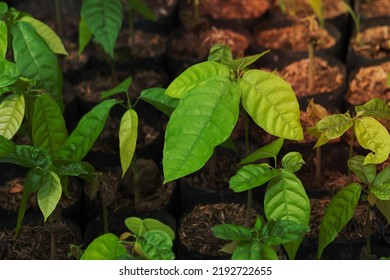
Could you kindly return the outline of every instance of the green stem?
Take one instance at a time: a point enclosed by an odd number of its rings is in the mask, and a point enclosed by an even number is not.
[[[63,34],[62,29],[62,24],[61,7],[61,0],[55,0],[55,11],[56,23],[57,31],[60,36]]]

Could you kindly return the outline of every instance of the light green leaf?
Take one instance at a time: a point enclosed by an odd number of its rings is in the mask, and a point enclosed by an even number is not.
[[[79,25],[79,48],[78,53],[79,55],[82,54],[85,48],[89,43],[92,37],[92,33],[88,28],[83,17],[81,17]]]
[[[135,10],[137,12],[147,19],[151,21],[157,21],[157,18],[153,11],[146,5],[145,1],[139,0],[128,0],[128,3],[131,9]]]
[[[258,241],[253,241],[251,242],[244,242],[239,244],[234,251],[231,259],[234,260],[260,260],[264,259],[262,255],[262,251],[263,247],[261,243]]]
[[[163,88],[148,88],[150,89],[143,90],[140,95],[140,99],[141,99],[147,102],[168,116],[171,116],[172,112],[176,109],[178,105],[180,100],[175,98],[170,97],[166,95],[165,94],[165,89]]]
[[[5,137],[1,135],[0,136],[0,157],[4,156],[8,156],[16,152],[16,145],[11,141]]]
[[[8,9],[8,6],[6,2],[0,2],[0,16],[2,16],[7,13]]]
[[[356,120],[355,127],[355,134],[357,139],[359,143],[363,148],[370,150],[374,152],[368,154],[365,159],[364,164],[379,164],[385,161],[389,157],[390,149],[390,137],[389,133],[385,127],[375,119],[371,117],[361,117]]]
[[[109,90],[104,91],[101,93],[101,97],[102,99],[121,93],[127,93],[129,89],[132,82],[132,79],[133,78],[129,77],[113,88]]]
[[[310,204],[309,199],[301,182],[295,175],[294,173],[286,169],[282,169],[277,177],[273,178],[269,183],[265,194],[264,203],[265,213],[268,220],[285,220],[294,222],[308,227],[310,216]],[[284,245],[290,259],[294,259],[300,244],[300,241],[296,241],[285,244]]]
[[[121,27],[122,21],[122,7],[121,0],[83,0],[82,6],[81,15],[89,31],[91,31],[94,36],[96,41],[101,45],[102,45],[106,53],[113,57],[114,55],[114,47]]]
[[[62,106],[62,100],[61,96],[62,88],[62,74],[56,57],[43,39],[38,35],[33,27],[29,23],[21,21],[13,25],[11,29],[13,37],[13,48],[14,56],[20,75],[32,79],[34,79],[42,83],[43,87],[51,94],[59,105]]]
[[[139,244],[144,255],[147,259],[152,260],[174,260],[175,256],[172,250],[173,246],[172,240],[167,233],[160,231],[156,230],[152,230],[145,233],[145,235],[140,239]]]
[[[0,19],[0,60],[3,59],[5,59],[8,45],[8,31],[6,23],[4,20]]]
[[[253,162],[261,159],[272,158],[276,158],[282,147],[284,142],[284,138],[278,138],[269,144],[265,145],[249,155],[240,162],[241,165]]]
[[[37,194],[37,198],[39,207],[44,217],[45,222],[50,215],[55,209],[61,197],[62,192],[62,188],[61,184],[60,179],[56,173],[49,171],[51,172],[46,172],[44,176],[40,179],[40,185]]]
[[[358,183],[352,183],[342,189],[335,195],[330,203],[327,208],[323,218],[320,225],[319,242],[317,254],[317,258],[319,259],[324,249],[336,238],[338,234],[353,216],[354,212],[359,200],[362,188]]]
[[[93,241],[86,249],[81,257],[81,260],[114,260],[121,259],[127,256],[128,254],[126,249],[118,237],[111,233],[107,233],[101,236],[100,236]]]
[[[122,170],[122,177],[124,176],[130,165],[132,161],[136,146],[137,141],[138,129],[138,117],[136,111],[132,109],[128,109],[123,115],[121,121],[119,131],[119,142],[120,158]]]
[[[270,220],[265,226],[262,231],[262,233],[264,239],[264,243],[268,245],[274,246],[290,242],[301,239],[309,230],[308,226],[299,224],[295,222],[286,220]]]
[[[166,132],[163,155],[164,183],[177,179],[201,169],[213,153],[214,148],[225,141],[230,135],[238,119],[240,94],[239,89],[236,83],[232,82],[226,77],[218,76],[207,80],[183,96],[177,108],[173,113],[168,124]]]
[[[364,156],[358,155],[354,157],[350,159],[349,159],[347,163],[350,170],[355,173],[362,182],[366,184],[370,184],[375,180],[376,174],[376,169],[375,165],[371,164],[364,165]]]
[[[68,55],[68,54],[63,45],[61,40],[55,32],[48,26],[42,22],[32,17],[26,16],[25,16],[20,19],[20,21],[26,22],[32,25],[38,34],[46,43],[49,47],[54,53],[59,54]]]
[[[171,240],[174,240],[175,236],[175,234],[173,230],[168,226],[161,222],[155,219],[148,218],[144,219],[143,220],[137,217],[130,217],[125,220],[125,224],[129,230],[133,232],[136,236],[140,237],[144,236],[145,232],[156,230],[164,232],[169,236]]]
[[[251,229],[243,226],[232,224],[220,224],[215,226],[211,229],[214,236],[219,239],[234,241],[251,241],[252,239],[252,233]]]
[[[248,66],[250,65],[269,52],[269,50],[267,50],[263,52],[262,53],[245,57],[236,59],[232,61],[224,61],[221,63],[229,67],[230,69],[235,70],[240,70],[244,69]]]
[[[104,101],[97,105],[90,111],[85,115],[80,120],[76,127],[66,140],[60,149],[57,154],[59,159],[82,160],[91,148],[99,136],[104,127],[106,121],[108,117],[110,110],[118,101],[110,99]]]
[[[385,201],[378,199],[377,199],[375,204],[379,211],[383,214],[386,219],[388,224],[390,224],[390,200],[385,200]]]
[[[5,98],[0,104],[0,134],[10,140],[16,133],[19,129],[23,120],[25,111],[25,102],[23,94],[12,93]]]
[[[251,164],[243,166],[240,170],[238,170],[237,174],[230,178],[229,183],[231,189],[236,192],[240,192],[255,188],[260,186],[264,184],[274,177],[278,175],[278,171],[267,164],[263,163],[264,164]]]
[[[38,95],[35,101],[33,118],[32,121],[32,139],[35,146],[41,147],[47,149],[50,154],[55,155],[57,151],[61,148],[67,137],[67,130],[64,118],[63,118],[60,107],[58,105],[50,96],[46,94],[41,94],[43,95]]]
[[[52,162],[51,155],[44,149],[38,147],[23,145],[17,145],[15,151],[7,155],[0,156],[0,162],[6,162],[15,164],[23,166],[29,168],[39,167],[46,170],[50,167]]]
[[[19,72],[17,66],[13,63],[4,59],[0,59],[0,88],[3,88],[13,84],[18,80],[19,76]]]
[[[211,78],[218,76],[229,77],[229,69],[228,67],[215,62],[209,61],[199,63],[192,66],[187,69],[174,80],[168,87],[165,92],[165,94],[173,98],[182,98],[184,94],[197,87],[202,83]]]
[[[294,93],[290,85],[278,76],[272,73],[259,70],[248,70],[239,81],[239,83],[242,93],[242,103],[245,109],[257,124],[269,133],[279,137],[294,140],[299,140],[303,139],[303,130],[300,123],[300,112],[298,102]]]
[[[381,118],[385,119],[390,120],[390,109],[386,102],[378,98],[373,98],[366,103],[362,105],[358,106],[355,106],[355,110],[357,114],[359,112],[364,112],[362,116],[370,116],[376,118]]]
[[[209,52],[208,61],[212,61],[220,63],[228,62],[233,60],[233,57],[232,52],[229,46],[220,44],[216,44],[212,46]]]
[[[372,187],[371,191],[378,199],[383,200],[390,200],[390,166],[388,166],[382,170],[376,177]]]
[[[335,114],[326,117],[321,120],[317,123],[317,128],[319,132],[324,134],[324,136],[328,139],[335,139],[343,135],[347,130],[353,126],[353,121],[349,115],[347,114]]]
[[[305,164],[304,159],[303,161],[302,155],[298,152],[290,152],[284,156],[281,161],[283,168],[290,170],[292,172],[296,172],[300,170],[303,164]]]

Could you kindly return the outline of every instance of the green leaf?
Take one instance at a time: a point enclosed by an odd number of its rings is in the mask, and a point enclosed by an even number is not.
[[[0,134],[10,140],[16,133],[19,129],[23,120],[25,111],[25,102],[23,94],[12,93],[3,100],[0,105]]]
[[[145,101],[154,106],[154,107],[168,116],[171,116],[172,112],[176,109],[178,105],[180,100],[175,98],[170,97],[166,95],[165,94],[165,89],[163,88],[159,88],[155,87],[157,88],[151,88],[143,90],[140,95],[140,99]]]
[[[17,66],[13,63],[4,59],[0,59],[0,88],[6,87],[13,84],[18,80],[19,76],[19,72]]]
[[[359,143],[363,148],[370,150],[374,152],[368,154],[365,159],[364,164],[378,164],[384,162],[389,157],[390,149],[390,137],[389,133],[385,127],[375,119],[371,117],[361,117],[356,120],[355,127],[355,134],[357,139]]]
[[[37,198],[39,207],[44,217],[45,222],[50,215],[55,209],[61,197],[62,192],[62,188],[61,184],[60,179],[56,173],[49,171],[51,172],[46,172],[44,176],[40,179],[40,185],[37,194]]]
[[[269,72],[258,70],[248,70],[239,81],[239,83],[242,93],[242,103],[245,109],[257,124],[269,133],[279,137],[294,140],[299,140],[303,139],[303,130],[300,123],[300,112],[298,102],[294,93],[290,85],[278,76]]]
[[[372,187],[371,191],[378,199],[383,200],[390,200],[390,166],[388,166],[382,170],[376,177]]]
[[[236,146],[234,142],[231,138],[230,136],[227,140],[226,140],[221,144],[220,145],[221,147],[231,150],[233,152],[238,154],[238,151]]]
[[[273,168],[264,162],[263,164],[252,164],[243,166],[240,170],[238,170],[237,174],[230,178],[229,183],[231,189],[236,192],[240,192],[252,189],[260,186],[264,184],[274,177],[278,175],[278,171]]]
[[[310,201],[300,180],[296,177],[294,173],[286,169],[282,169],[277,177],[273,178],[269,183],[265,194],[264,203],[265,213],[268,220],[288,220],[303,225],[308,226],[310,217]],[[290,258],[293,260],[301,242],[295,241],[284,245],[284,246]]]
[[[0,136],[0,157],[5,156],[7,156],[11,154],[16,152],[16,145],[11,141],[5,137],[1,135]]]
[[[209,52],[208,61],[212,61],[220,63],[229,62],[233,61],[233,57],[232,52],[229,46],[220,44],[216,44],[212,46]]]
[[[106,53],[113,57],[115,44],[118,37],[119,31],[121,27],[122,21],[122,7],[121,0],[83,0],[82,6],[81,15],[87,27],[92,33],[94,35],[95,39],[104,49]]]
[[[68,55],[68,54],[63,45],[61,40],[55,32],[48,26],[42,22],[32,17],[26,16],[25,16],[20,19],[20,21],[26,22],[32,25],[38,34],[46,43],[49,47],[54,53],[59,54]]]
[[[56,57],[43,39],[38,35],[33,27],[29,23],[21,21],[13,25],[11,29],[13,37],[13,48],[14,56],[20,75],[32,79],[34,79],[42,83],[43,87],[53,96],[57,103],[61,106],[62,102],[61,94],[62,90],[62,74]]]
[[[329,244],[336,238],[338,234],[353,216],[354,212],[359,200],[362,188],[358,183],[352,183],[342,189],[335,195],[330,203],[327,208],[323,218],[320,225],[319,242],[317,254],[317,258],[319,259],[325,247]]]
[[[385,201],[378,199],[377,199],[375,204],[379,211],[383,214],[386,219],[388,224],[390,224],[390,200],[385,200]]]
[[[7,155],[3,155],[0,159],[0,162],[7,162],[23,166],[29,168],[39,167],[46,170],[50,167],[52,162],[50,154],[44,149],[37,147],[22,145],[16,145],[16,151]]]
[[[8,31],[6,22],[4,20],[0,19],[0,60],[3,59],[5,59],[8,45]]]
[[[390,120],[390,109],[386,102],[378,98],[373,98],[366,103],[362,105],[358,106],[355,106],[355,109],[356,113],[363,112],[363,116],[370,116],[376,118],[381,118],[385,119]]]
[[[282,147],[284,142],[284,138],[278,138],[269,144],[265,145],[249,155],[240,162],[241,165],[253,162],[261,159],[272,158],[276,158]]]
[[[260,242],[256,241],[251,241],[253,242],[245,242],[238,244],[238,245],[234,251],[231,259],[234,260],[262,260],[263,258],[261,253],[263,248],[262,244]]]
[[[296,172],[300,170],[303,164],[305,164],[304,159],[303,161],[302,155],[298,152],[290,152],[284,156],[281,161],[283,168],[290,170],[292,172]]]
[[[81,260],[113,260],[120,259],[128,255],[126,248],[125,248],[118,237],[111,233],[107,233],[95,239],[86,249],[81,257]]]
[[[250,65],[269,52],[271,50],[267,50],[263,52],[262,53],[245,57],[236,59],[232,61],[224,61],[221,63],[229,67],[230,69],[235,70],[239,70],[244,69],[248,66]]]
[[[165,94],[173,98],[182,98],[184,94],[197,87],[202,83],[206,82],[208,79],[213,78],[212,80],[215,80],[214,77],[219,76],[225,77],[229,77],[229,69],[228,67],[215,62],[209,61],[199,63],[192,66],[187,69],[176,78],[168,87],[165,92]]]
[[[0,2],[0,16],[2,16],[6,14],[8,10],[8,6],[7,3],[3,2]]]
[[[261,254],[261,259],[266,260],[278,260],[278,255],[276,251],[271,246],[265,245],[262,247]]]
[[[144,255],[147,259],[152,260],[172,260],[176,257],[172,251],[173,244],[172,240],[168,234],[164,232],[157,230],[152,230],[145,233],[143,237],[140,239],[139,244]]]
[[[119,131],[119,142],[120,158],[122,170],[122,177],[124,176],[130,165],[132,161],[136,146],[137,141],[138,129],[138,117],[136,111],[132,109],[128,109],[123,115],[121,121]]]
[[[267,223],[263,229],[263,233],[264,243],[274,246],[293,241],[301,239],[309,230],[308,226],[299,224],[295,222],[286,220],[272,220]]]
[[[135,10],[137,12],[147,19],[151,21],[157,21],[157,18],[153,11],[148,7],[144,1],[140,0],[128,0],[128,3],[131,9]]]
[[[324,136],[328,139],[335,139],[343,135],[347,130],[353,126],[353,121],[349,115],[347,114],[335,114],[326,117],[321,120],[317,123],[317,128],[319,132],[324,134]]]
[[[99,136],[104,127],[106,121],[108,117],[110,110],[118,101],[110,99],[102,102],[94,107],[93,109],[83,116],[74,130],[69,136],[58,152],[57,154],[59,159],[82,160],[91,148]]]
[[[33,118],[32,119],[32,135],[33,145],[44,148],[48,150],[50,154],[55,155],[59,150],[65,141],[67,137],[67,130],[64,118],[63,118],[60,107],[58,105],[52,98],[52,97],[46,94],[41,94],[43,95],[38,95],[35,101]]]
[[[252,233],[251,229],[243,226],[232,224],[220,224],[215,226],[211,229],[214,236],[217,238],[225,240],[238,241],[251,241],[252,239]]]
[[[376,169],[375,165],[371,164],[364,165],[364,156],[358,155],[348,160],[348,166],[350,170],[356,174],[361,181],[365,184],[370,184],[375,180],[376,174]]]
[[[79,47],[78,54],[81,55],[85,48],[89,43],[92,37],[92,33],[88,28],[83,17],[81,17],[79,25]]]
[[[177,108],[173,113],[168,123],[165,138],[163,155],[164,183],[177,179],[201,169],[213,153],[214,148],[228,139],[238,119],[240,94],[239,89],[236,83],[232,82],[226,77],[222,77],[218,76],[207,80],[183,96]]]
[[[63,160],[59,160],[55,159],[57,160],[53,160],[53,171],[57,174],[61,176],[77,176],[89,174],[94,173],[95,169],[90,163],[81,161]]]
[[[129,77],[113,88],[109,90],[104,91],[101,93],[101,97],[102,99],[121,93],[127,93],[129,89],[132,82],[132,79],[133,78]]]
[[[173,230],[168,226],[161,222],[155,219],[147,218],[143,220],[137,217],[130,217],[125,220],[125,224],[129,230],[133,232],[136,236],[140,237],[144,236],[146,232],[156,230],[164,232],[169,236],[172,241],[175,237],[175,234]]]
[[[322,27],[324,23],[324,18],[323,9],[322,0],[309,0],[308,2],[311,7],[319,20],[321,24]]]

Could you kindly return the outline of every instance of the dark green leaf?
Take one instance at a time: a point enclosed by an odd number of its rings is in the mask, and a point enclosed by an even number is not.
[[[81,260],[114,260],[121,259],[127,256],[128,254],[126,249],[117,236],[111,233],[107,233],[97,238],[90,244],[88,246],[81,257]]]
[[[212,61],[222,63],[222,64],[225,62],[229,62],[233,61],[232,51],[231,50],[229,46],[218,44],[216,44],[212,46],[209,52],[208,61]]]
[[[238,245],[234,251],[232,256],[231,259],[234,260],[261,260],[263,259],[261,253],[262,247],[263,247],[261,243],[257,241],[254,241],[250,242],[243,242]]]
[[[129,77],[113,88],[109,90],[104,91],[101,93],[101,97],[102,99],[121,93],[127,93],[129,89],[132,82],[132,79],[133,78]]]
[[[351,171],[354,172],[363,183],[368,184],[372,183],[375,179],[376,175],[376,168],[374,164],[370,164],[364,165],[365,156],[358,155],[348,160],[348,166]]]
[[[374,193],[377,198],[381,200],[390,200],[390,165],[389,165],[380,172],[376,177],[372,187],[371,192]]]
[[[175,234],[173,230],[168,226],[161,222],[155,219],[147,218],[143,220],[137,217],[130,217],[125,220],[125,223],[128,229],[133,232],[136,236],[141,237],[147,232],[150,231],[156,230],[164,232],[173,240],[175,238]]]
[[[378,98],[373,98],[366,103],[360,106],[355,106],[355,109],[356,113],[364,111],[363,115],[366,116],[370,116],[376,118],[381,118],[385,119],[390,120],[390,109],[386,102]]]
[[[220,239],[234,241],[251,241],[252,239],[252,234],[251,229],[243,226],[232,224],[220,224],[215,226],[211,229],[214,236]]]
[[[16,152],[16,145],[11,141],[5,137],[1,135],[0,136],[0,157],[4,156],[8,156]]]
[[[53,169],[58,175],[63,176],[77,176],[89,174],[94,172],[96,170],[95,169],[90,163],[81,161],[63,160],[53,160]]]
[[[376,206],[379,210],[384,216],[389,224],[390,224],[390,200],[382,201],[384,200],[377,199],[375,204]]]
[[[146,5],[145,1],[139,0],[128,0],[128,3],[131,9],[135,10],[137,12],[147,19],[151,21],[157,21],[157,18],[153,11]]]
[[[165,89],[163,88],[148,88],[150,89],[143,90],[140,95],[140,99],[141,99],[147,102],[168,116],[171,116],[172,112],[175,110],[178,105],[180,100],[176,98],[168,97],[170,96],[165,95]]]
[[[2,16],[7,13],[8,9],[8,6],[6,2],[0,2],[0,16]]]
[[[240,170],[238,170],[237,174],[230,178],[229,183],[231,189],[236,192],[240,192],[252,189],[260,186],[264,184],[274,177],[278,175],[278,171],[267,164],[263,163],[264,164],[252,164],[243,166]]]
[[[6,87],[13,84],[18,80],[19,76],[19,72],[17,67],[16,64],[4,59],[0,59],[0,88]]]
[[[47,171],[50,166],[52,162],[50,154],[44,149],[37,147],[22,145],[16,145],[16,151],[6,156],[0,157],[0,162],[7,162],[19,165],[30,168],[39,167]]]
[[[261,159],[272,158],[276,158],[279,152],[282,147],[284,142],[284,138],[279,138],[268,144],[260,148],[254,152],[249,155],[244,159],[240,162],[241,165],[253,162]]]
[[[92,33],[88,28],[83,17],[81,17],[79,25],[79,48],[78,53],[79,55],[82,54],[85,48],[89,43],[92,37]]]
[[[152,230],[146,232],[142,238],[140,239],[139,244],[144,255],[147,259],[152,260],[174,260],[175,256],[172,250],[173,244],[172,240],[168,234],[162,231],[156,230]]]
[[[302,155],[298,152],[289,152],[289,153],[285,155],[282,159],[282,164],[283,168],[287,169],[293,172],[296,172],[300,170],[303,164],[305,164],[304,159],[303,161]]]
[[[273,245],[273,246],[298,240],[302,238],[309,230],[308,225],[302,225],[292,221],[284,220],[271,220],[264,226],[263,231],[264,243],[269,245]]]
[[[0,60],[5,59],[7,51],[8,43],[8,31],[6,22],[1,19],[0,20]],[[0,68],[0,73],[2,73],[1,69]],[[1,16],[1,11],[0,14]],[[1,82],[0,84],[1,86]]]

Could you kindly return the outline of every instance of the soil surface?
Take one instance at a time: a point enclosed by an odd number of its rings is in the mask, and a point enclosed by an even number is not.
[[[373,0],[369,1],[359,1],[359,11],[362,17],[367,18],[371,18],[385,16],[390,16],[390,1],[386,0]]]
[[[390,57],[390,25],[385,25],[383,26],[378,26],[362,30],[359,35],[360,40],[358,42],[355,36],[352,40],[352,46],[354,51],[357,55],[362,56],[369,59],[379,59],[386,58]]]

